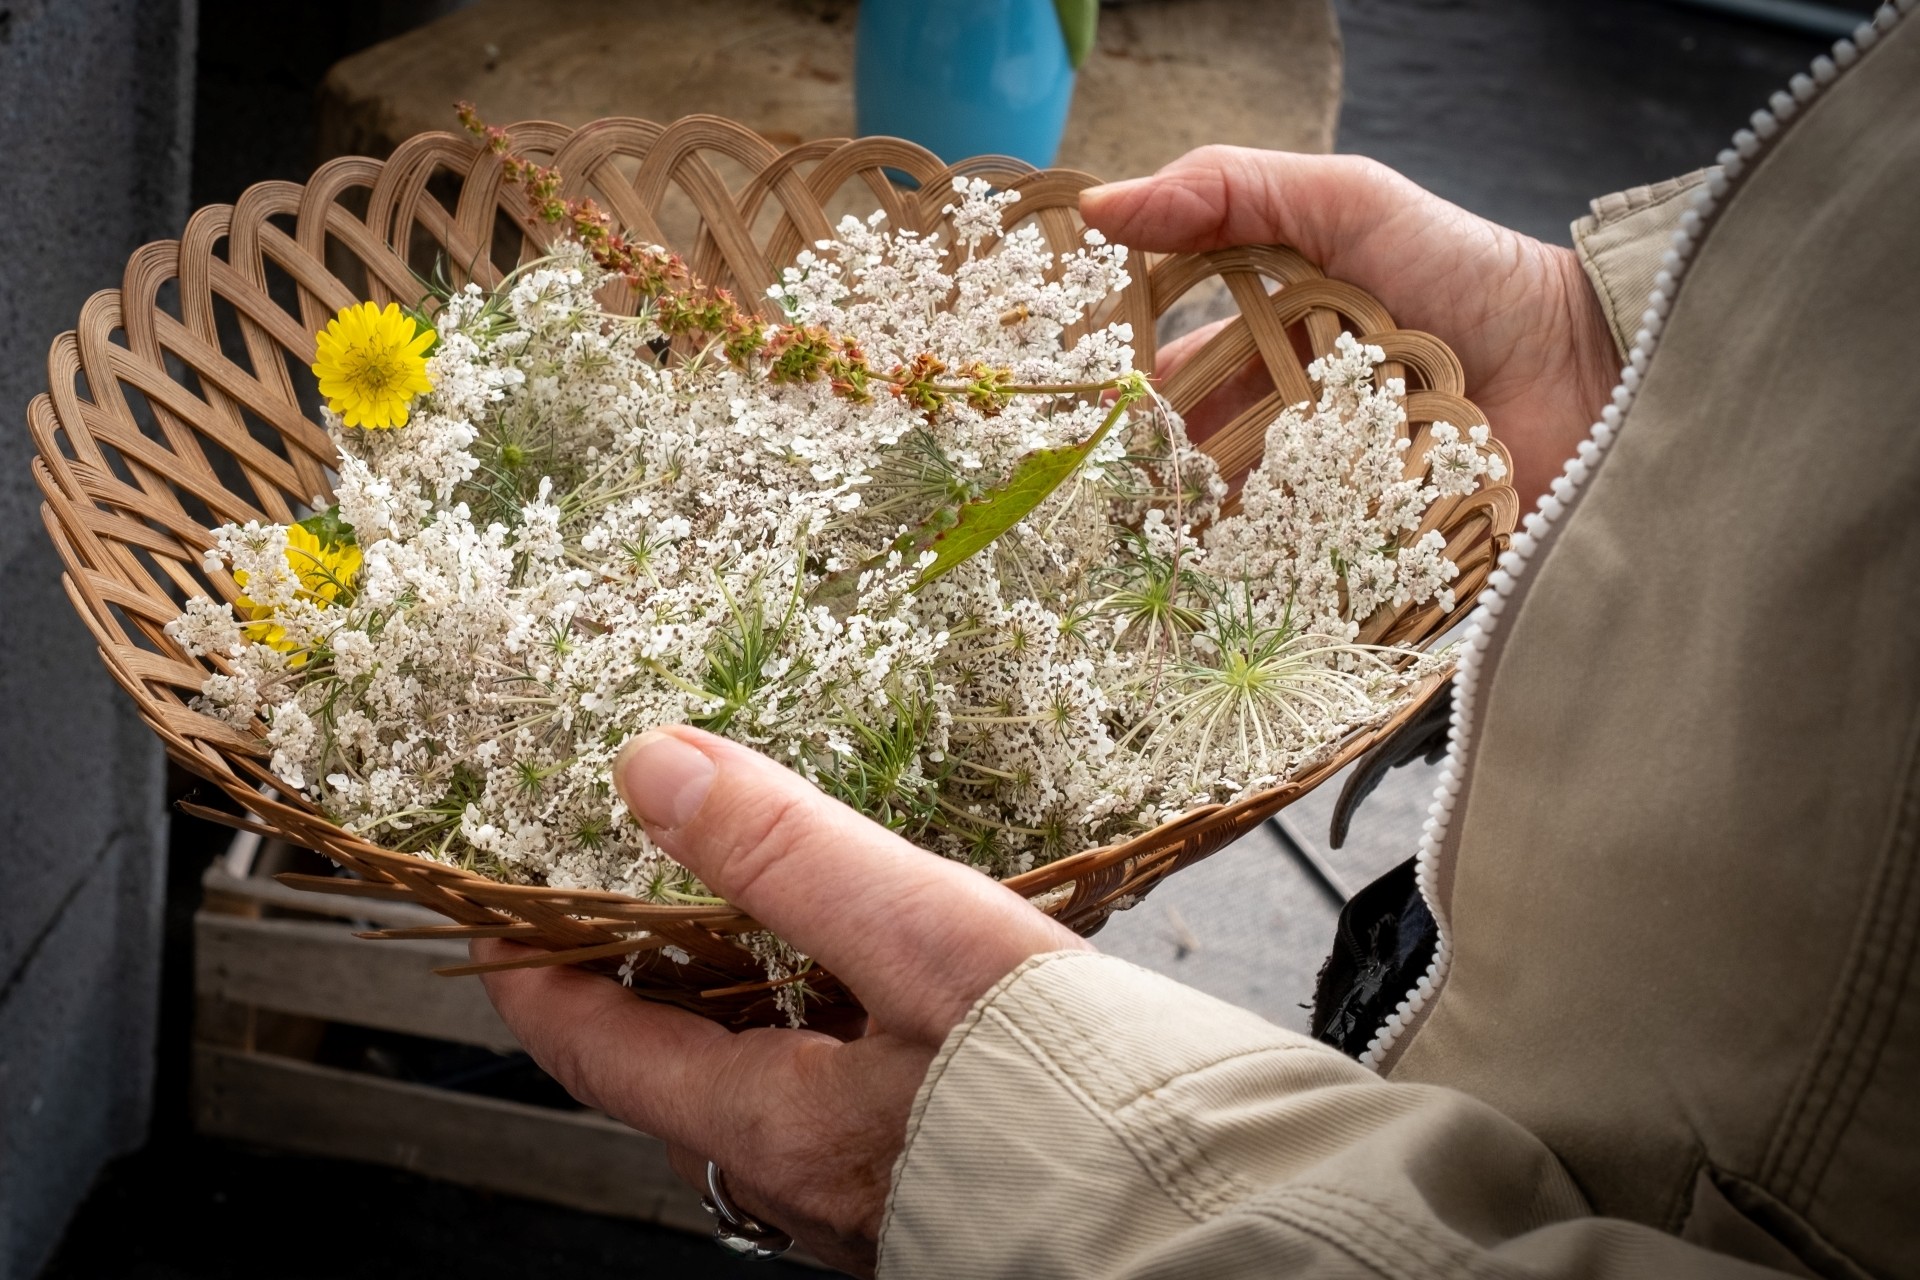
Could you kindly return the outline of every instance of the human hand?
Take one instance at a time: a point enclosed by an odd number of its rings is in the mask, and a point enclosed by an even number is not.
[[[823,794],[797,775],[752,750],[686,726],[643,734],[615,762],[615,786],[654,841],[719,893],[846,982],[870,1013],[864,1035],[844,1041],[815,1030],[757,1029],[735,1032],[685,1010],[641,1000],[610,978],[563,966],[486,974],[487,994],[528,1052],[579,1100],[664,1141],[679,1176],[703,1190],[708,1159],[722,1167],[731,1199],[761,1222],[781,1227],[832,1266],[871,1275],[884,1202],[913,1099],[943,1038],[991,986],[1030,956],[1089,944],[979,872],[923,851]],[[478,962],[511,958],[516,944],[483,939],[472,944]]]
[[[1546,489],[1589,428],[1617,380],[1620,360],[1600,305],[1573,252],[1512,231],[1446,202],[1377,162],[1355,156],[1319,156],[1210,145],[1192,152],[1149,177],[1091,188],[1081,193],[1081,216],[1111,239],[1146,252],[1196,252],[1250,244],[1285,243],[1332,276],[1375,295],[1400,325],[1431,332],[1448,343],[1463,362],[1467,395],[1481,407],[1513,457],[1515,490],[1528,502]]]

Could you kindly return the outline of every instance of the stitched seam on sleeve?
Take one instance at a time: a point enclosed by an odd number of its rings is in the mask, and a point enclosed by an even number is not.
[[[1239,1050],[1177,1072],[1151,1083],[1144,1083],[1131,1090],[1134,1096],[1116,1110],[1122,1110],[1146,1096],[1185,1082],[1192,1078],[1227,1066],[1270,1055],[1307,1054],[1317,1058],[1332,1059],[1351,1065],[1360,1073],[1349,1083],[1385,1086],[1386,1082],[1359,1067],[1336,1050],[1316,1042],[1300,1042],[1257,1046]]]
[[[1407,1217],[1396,1207],[1340,1187],[1318,1184],[1305,1184],[1287,1188],[1286,1194],[1298,1203],[1316,1205],[1330,1215],[1336,1215],[1356,1233],[1369,1232],[1407,1257],[1412,1274],[1432,1275],[1436,1267],[1444,1266],[1447,1272],[1464,1277],[1481,1277],[1493,1280],[1522,1280],[1527,1273],[1465,1243],[1458,1235],[1419,1217]]]
[[[1296,1194],[1283,1203],[1258,1206],[1258,1213],[1301,1230],[1317,1228],[1316,1234],[1356,1258],[1362,1258],[1381,1274],[1411,1280],[1431,1280],[1438,1276],[1462,1276],[1461,1268],[1424,1255],[1380,1228],[1378,1223],[1359,1218],[1342,1206],[1317,1203]]]
[[[1227,1053],[1157,1078],[1139,1079],[1106,1045],[1090,1044],[1070,1024],[1050,1023],[1039,1029],[1046,1039],[1021,1031],[1030,1051],[1076,1085],[1143,1165],[1156,1172],[1168,1192],[1190,1214],[1202,1218],[1228,1210],[1259,1190],[1214,1160],[1195,1134],[1194,1126],[1164,1097],[1167,1091],[1202,1074],[1271,1055],[1306,1051],[1346,1065],[1348,1060],[1327,1047],[1311,1041],[1260,1045]]]
[[[1601,232],[1612,229],[1624,220],[1690,197],[1695,189],[1709,179],[1711,170],[1702,169],[1662,183],[1596,199],[1591,204],[1593,215],[1572,223],[1571,232],[1577,258],[1596,291],[1622,360],[1630,353],[1643,299],[1615,298],[1620,291],[1603,255],[1595,250],[1591,240]]]
[[[895,1162],[879,1234],[879,1260],[884,1273],[887,1241],[896,1219],[897,1198],[931,1101],[950,1063],[985,1022],[1001,1032],[1112,1133],[1168,1199],[1195,1222],[1203,1222],[1239,1204],[1258,1191],[1218,1166],[1195,1138],[1190,1125],[1181,1122],[1155,1094],[1199,1074],[1264,1056],[1305,1052],[1336,1057],[1333,1051],[1313,1042],[1264,1045],[1230,1053],[1155,1081],[1132,1081],[1110,1054],[1089,1050],[1078,1035],[1063,1036],[1064,1058],[1040,1043],[999,1006],[1004,996],[1043,964],[1091,959],[1091,953],[1069,951],[1045,954],[1025,961],[983,996],[952,1031],[931,1064],[910,1112],[901,1153]],[[1111,1109],[1099,1102],[1075,1073],[1086,1070],[1110,1096],[1125,1100]]]
[[[1589,205],[1596,226],[1608,226],[1645,209],[1661,204],[1690,191],[1709,178],[1713,169],[1703,168],[1659,182],[1640,186],[1593,199]]]
[[[1079,1051],[1066,1061],[1074,1068],[1088,1067],[1116,1100],[1113,1108],[1117,1114],[1125,1111],[1150,1095],[1172,1087],[1204,1073],[1267,1055],[1307,1053],[1315,1056],[1351,1062],[1335,1050],[1316,1042],[1303,1042],[1261,1045],[1235,1050],[1154,1079],[1136,1079],[1120,1069],[1110,1052],[1099,1052],[1100,1046],[1079,1045]],[[1379,1079],[1369,1074],[1355,1077],[1355,1083]]]
[[[1249,1196],[1255,1189],[1213,1162],[1197,1140],[1187,1120],[1160,1098],[1149,1095],[1136,1100],[1126,1117],[1115,1116],[1143,1147],[1153,1151],[1188,1188],[1198,1209],[1210,1215],[1224,1211]]]
[[[970,1037],[993,1002],[1033,970],[1043,965],[1080,952],[1052,952],[1031,957],[1017,966],[984,994],[948,1035],[931,1063],[912,1104],[901,1150],[890,1173],[888,1192],[877,1240],[876,1270],[882,1270],[888,1235],[895,1218],[897,1193],[924,1119],[924,1113],[949,1064]]]
[[[1090,1043],[1070,1022],[1049,1023],[1044,1029],[1052,1046],[1044,1050],[1064,1072],[1082,1075],[1083,1080],[1091,1082],[1112,1101],[1111,1108],[1117,1115],[1150,1094],[1172,1087],[1192,1076],[1266,1053],[1305,1051],[1346,1063],[1345,1055],[1317,1042],[1302,1040],[1294,1043],[1262,1044],[1223,1053],[1164,1075],[1147,1078],[1135,1074],[1105,1043]],[[1111,960],[1096,953],[1063,953],[1059,959],[1088,961]],[[1152,977],[1167,982],[1161,974]]]
[[[1397,1229],[1396,1217],[1357,1211],[1339,1197],[1325,1194],[1330,1189],[1311,1184],[1294,1184],[1281,1189],[1272,1204],[1274,1209],[1290,1209],[1297,1214],[1317,1217],[1328,1230],[1354,1242],[1368,1241],[1376,1252],[1396,1260],[1395,1270],[1403,1274],[1431,1275],[1458,1271],[1457,1261],[1448,1250],[1429,1252]]]
[[[1315,1215],[1300,1208],[1266,1204],[1244,1206],[1234,1211],[1252,1217],[1264,1218],[1287,1230],[1310,1236],[1378,1275],[1392,1280],[1413,1274],[1360,1239],[1319,1219]]]
[[[1020,1027],[998,1009],[989,1009],[985,1014],[1038,1065],[1058,1082],[1064,1090],[1102,1123],[1134,1157],[1152,1180],[1173,1203],[1197,1222],[1205,1222],[1211,1215],[1206,1203],[1191,1193],[1178,1175],[1185,1171],[1177,1167],[1169,1168],[1163,1165],[1158,1153],[1115,1113],[1101,1106],[1059,1062]]]
[[[1217,1161],[1196,1136],[1192,1125],[1165,1095],[1167,1090],[1206,1072],[1256,1059],[1305,1051],[1317,1054],[1329,1052],[1314,1044],[1286,1044],[1242,1051],[1174,1076],[1140,1093],[1115,1110],[1115,1117],[1146,1146],[1157,1149],[1195,1183],[1195,1200],[1211,1213],[1222,1212],[1258,1193],[1260,1189]]]

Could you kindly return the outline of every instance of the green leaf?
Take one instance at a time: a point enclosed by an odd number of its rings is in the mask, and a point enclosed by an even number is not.
[[[298,522],[299,526],[315,536],[325,548],[354,545],[356,541],[353,526],[341,520],[339,506],[335,504]]]
[[[1145,393],[1144,379],[1136,378],[1122,389],[1104,422],[1087,439],[1071,445],[1036,450],[1019,459],[1006,482],[956,507],[943,507],[904,538],[903,554],[913,559],[930,548],[936,555],[915,583],[915,590],[947,573],[987,547],[1032,512],[1077,471],[1133,401]]]
[[[1070,65],[1077,70],[1083,63],[1094,43],[1098,20],[1099,0],[1055,0],[1055,7],[1067,48]]]
[[[415,307],[401,306],[401,313],[416,323],[415,337],[422,333],[432,332],[434,336],[422,355],[429,358],[438,350],[439,340],[436,325],[426,313],[423,300],[422,306]]]
[[[888,555],[898,551],[906,562],[914,561],[930,549],[937,557],[913,584],[915,590],[965,562],[1031,513],[1079,468],[1133,402],[1150,393],[1145,376],[1134,372],[1119,381],[1116,399],[1102,425],[1085,440],[1071,445],[1034,451],[1020,459],[1006,482],[967,500],[945,503],[891,543],[887,550],[859,564],[827,574],[806,597],[808,607],[824,606],[836,616],[845,617],[855,605],[859,574],[885,565]]]
[[[859,576],[863,573],[883,566],[892,552],[899,551],[905,559],[915,559],[931,543],[936,535],[954,526],[959,519],[959,505],[950,503],[939,508],[919,524],[896,538],[886,551],[870,557],[857,565],[830,573],[808,594],[806,602],[809,606],[825,606],[837,617],[844,618],[855,606]]]

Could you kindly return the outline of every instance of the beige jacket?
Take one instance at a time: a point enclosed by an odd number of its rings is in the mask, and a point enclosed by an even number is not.
[[[1385,1078],[1319,1044],[1112,958],[1073,954],[1030,961],[985,997],[943,1047],[916,1101],[883,1228],[879,1269],[887,1277],[1541,1276],[1546,1277],[1920,1276],[1920,262],[1920,18],[1907,18],[1784,128],[1705,230],[1619,437],[1509,596],[1478,684],[1471,767],[1438,856],[1433,905],[1451,933],[1451,972],[1388,1056]],[[1674,188],[1600,201],[1575,235],[1624,346],[1685,201]]]

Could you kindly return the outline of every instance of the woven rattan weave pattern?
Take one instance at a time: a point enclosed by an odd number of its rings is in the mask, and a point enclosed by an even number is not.
[[[510,937],[548,949],[540,963],[602,962],[638,952],[635,988],[741,1024],[774,1019],[771,991],[755,961],[728,938],[759,926],[732,909],[648,904],[616,894],[501,884],[451,866],[383,849],[335,827],[298,795],[278,789],[257,739],[188,707],[210,670],[163,634],[188,595],[237,596],[229,576],[201,568],[211,525],[253,519],[286,523],[328,488],[333,454],[307,374],[316,332],[338,309],[364,298],[413,304],[422,292],[414,276],[442,263],[455,280],[489,284],[552,237],[491,155],[468,137],[439,132],[409,139],[385,162],[353,157],[324,164],[307,184],[260,183],[231,205],[200,209],[178,241],[149,244],[131,256],[121,288],[97,293],[49,353],[49,390],[29,406],[45,523],[66,566],[65,586],[113,674],[179,763],[222,788],[251,814],[250,825],[329,855],[354,877],[305,879],[308,888],[425,903],[451,923],[374,937]],[[895,226],[937,231],[955,174],[979,175],[1022,192],[1012,215],[1037,222],[1057,251],[1078,244],[1077,193],[1094,178],[992,158],[949,166],[898,139],[824,140],[781,152],[751,131],[715,117],[689,117],[666,126],[634,119],[605,119],[577,129],[533,121],[512,127],[517,147],[556,165],[571,196],[593,195],[630,233],[680,250],[698,278],[768,307],[764,293],[798,249],[830,234],[830,212],[883,208]],[[1133,283],[1096,322],[1130,320],[1140,368],[1156,364],[1155,319],[1199,282],[1221,276],[1241,313],[1161,385],[1184,413],[1258,358],[1272,389],[1204,443],[1230,477],[1252,465],[1277,411],[1313,395],[1303,368],[1345,329],[1388,352],[1382,375],[1406,378],[1410,468],[1422,467],[1430,423],[1481,424],[1454,354],[1434,336],[1397,329],[1383,307],[1360,289],[1326,278],[1289,248],[1263,246],[1135,263]],[[1073,855],[1008,882],[1072,928],[1091,934],[1117,905],[1238,837],[1375,743],[1393,724],[1357,735],[1301,779],[1230,806],[1208,806],[1123,844]],[[1446,536],[1462,606],[1481,590],[1519,515],[1513,490],[1499,484],[1435,506],[1423,525]],[[1450,618],[1433,605],[1369,618],[1364,640],[1428,644]],[[805,975],[815,1001],[851,1000],[829,973]],[[669,945],[687,953],[686,964],[657,955]]]

